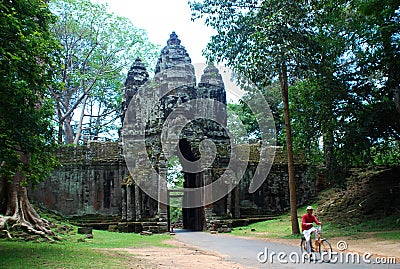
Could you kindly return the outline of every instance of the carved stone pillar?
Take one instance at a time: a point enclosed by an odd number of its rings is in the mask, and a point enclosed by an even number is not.
[[[211,189],[212,177],[212,172],[211,168],[203,168],[203,174],[202,172],[204,188],[203,189],[203,199],[204,209],[205,225],[204,229],[207,229],[208,223],[212,220],[213,214],[212,187]]]
[[[240,186],[241,185],[237,184],[234,190],[235,194],[234,200],[234,217],[236,218],[240,218]]]
[[[136,221],[140,221],[141,219],[141,200],[140,189],[136,184],[133,186],[135,194],[134,196],[135,204],[135,219]]]
[[[227,216],[232,217],[232,191],[230,191],[227,196],[226,212]]]
[[[126,190],[126,186],[122,186],[121,191],[121,209],[122,221],[126,221],[127,219],[127,201]]]
[[[167,199],[167,194],[168,196],[167,189],[167,179],[166,181],[167,173],[167,163],[166,161],[162,156],[159,161],[159,167],[158,188],[158,212],[157,214],[160,221],[163,220],[164,222],[167,218],[167,203],[166,205]]]
[[[127,205],[126,207],[127,221],[132,221],[133,219],[132,201],[132,185],[127,185],[126,188],[126,201]]]

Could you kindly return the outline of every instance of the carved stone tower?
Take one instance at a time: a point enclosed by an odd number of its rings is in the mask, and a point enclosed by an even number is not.
[[[227,214],[227,196],[214,199],[219,193],[225,193],[228,183],[218,184],[218,191],[210,187],[226,171],[230,158],[230,141],[226,129],[226,94],[221,76],[215,66],[209,64],[205,69],[198,85],[190,57],[175,32],[171,33],[166,45],[162,50],[155,69],[155,76],[152,82],[155,86],[148,86],[144,94],[138,95],[136,87],[140,87],[147,79],[146,72],[139,60],[133,65],[126,81],[124,94],[125,102],[123,109],[125,114],[131,98],[143,104],[156,95],[155,99],[131,117],[140,118],[145,124],[145,142],[147,157],[150,161],[152,167],[157,171],[159,179],[150,182],[152,177],[141,170],[144,162],[136,161],[132,180],[126,179],[126,185],[130,186],[135,182],[140,182],[142,186],[151,186],[157,193],[148,193],[138,192],[135,187],[135,196],[132,190],[122,194],[130,196],[123,201],[123,216],[127,219],[133,219],[133,215],[143,217],[155,217],[159,220],[164,220],[169,210],[164,198],[170,195],[166,185],[167,169],[167,161],[170,156],[178,156],[183,168],[184,180],[184,188],[182,200],[183,224],[184,228],[194,230],[203,230],[212,214],[223,215]],[[215,152],[215,156],[208,156],[210,152]],[[203,190],[196,193],[199,188]],[[145,200],[147,205],[143,206]],[[143,212],[144,207],[147,211]]]

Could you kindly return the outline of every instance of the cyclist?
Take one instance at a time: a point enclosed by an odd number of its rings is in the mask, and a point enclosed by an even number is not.
[[[306,250],[309,255],[311,252],[311,235],[312,233],[317,231],[317,230],[314,226],[313,228],[313,223],[317,223],[315,224],[319,225],[323,224],[313,215],[313,207],[311,206],[306,207],[307,213],[302,216],[302,231],[304,236],[306,240]],[[316,239],[317,241],[318,237],[317,232],[316,234],[315,232]]]

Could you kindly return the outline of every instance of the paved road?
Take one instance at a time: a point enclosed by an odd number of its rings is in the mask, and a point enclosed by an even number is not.
[[[336,257],[337,261],[328,263],[319,260],[313,261],[306,260],[305,262],[300,262],[302,260],[299,247],[290,246],[285,244],[262,241],[263,240],[246,239],[221,235],[214,235],[204,232],[198,232],[176,231],[176,238],[180,241],[187,244],[192,245],[204,250],[214,251],[227,256],[226,260],[241,264],[248,268],[287,268],[306,269],[310,268],[337,269],[354,269],[373,268],[384,269],[388,268],[393,269],[400,269],[400,263],[388,265],[386,264],[376,264],[376,260],[372,260],[369,265],[361,260],[359,264],[351,262],[345,262],[346,257],[342,256],[343,263],[340,260],[340,256]],[[286,256],[281,256],[282,264],[278,259],[278,253],[286,253]],[[348,260],[353,261],[354,260],[351,256]],[[268,253],[266,256],[262,254]],[[296,261],[298,258],[300,261]]]

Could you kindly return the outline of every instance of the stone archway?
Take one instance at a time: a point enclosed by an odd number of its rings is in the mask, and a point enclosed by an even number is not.
[[[204,185],[203,174],[202,172],[194,173],[184,172],[184,188],[188,190],[183,193],[183,204],[187,204],[189,200],[195,201],[196,204],[203,204],[202,200],[203,200],[202,194],[198,192],[191,192],[190,189],[193,188],[199,188]],[[182,208],[182,216],[183,228],[188,230],[199,231],[203,230],[205,227],[205,218],[204,205],[199,207],[191,208]],[[193,162],[197,161],[199,159],[193,151],[189,141],[184,138],[179,140],[179,150],[181,153],[183,158],[188,161]],[[183,163],[182,161],[183,171],[187,170]]]
[[[158,183],[149,182],[155,178],[141,172],[131,176],[140,179],[141,184],[152,186],[153,190],[158,191],[158,197],[169,196],[166,184],[167,171],[166,162],[170,156],[177,155],[184,169],[183,215],[183,225],[185,229],[198,231],[206,228],[206,213],[211,216],[212,212],[212,190],[208,189],[208,194],[203,193],[197,188],[212,184],[226,168],[230,158],[230,141],[226,128],[227,119],[226,106],[226,94],[222,78],[217,68],[209,64],[204,70],[199,82],[197,84],[193,66],[189,56],[175,33],[172,33],[166,47],[161,52],[156,68],[154,80],[147,84],[143,84],[148,77],[139,72],[144,70],[137,60],[132,67],[127,80],[125,92],[125,107],[132,100],[137,104],[143,104],[142,109],[134,109],[134,115],[129,114],[131,118],[138,118],[145,126],[145,135],[146,155],[152,166],[158,173]],[[219,157],[205,165],[204,160],[198,161],[202,156],[200,149],[203,141],[208,141],[214,145],[213,153]],[[169,214],[164,200],[158,199],[158,211],[155,217],[160,222]],[[125,124],[123,130],[127,133],[136,128]],[[141,162],[135,161],[135,168],[140,168]],[[226,214],[226,208],[222,209],[221,215]],[[124,145],[129,147],[129,141]],[[189,189],[198,189],[193,192]],[[137,88],[128,90],[133,86]],[[133,93],[131,97],[127,94]],[[203,167],[192,167],[197,165]],[[139,181],[134,178],[135,183]]]

